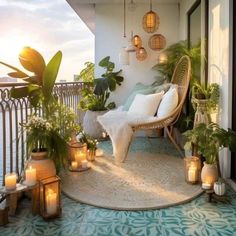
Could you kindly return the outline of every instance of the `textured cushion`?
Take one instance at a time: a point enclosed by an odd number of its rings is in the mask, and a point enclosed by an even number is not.
[[[128,111],[134,99],[137,94],[142,94],[146,95],[154,93],[156,89],[150,85],[145,85],[141,83],[137,83],[139,84],[136,84],[131,93],[127,99],[124,105],[123,109],[124,111]]]
[[[166,117],[171,114],[172,111],[177,107],[178,103],[178,88],[175,86],[171,86],[171,87],[163,96],[157,111],[157,116],[158,118],[162,118]]]
[[[163,91],[159,93],[151,94],[147,95],[139,94],[136,95],[134,100],[131,105],[128,112],[142,115],[154,116],[155,112],[156,114],[157,107],[159,106],[162,96],[163,98],[164,91]]]
[[[150,85],[145,85],[141,83],[137,83],[133,89],[131,93],[127,99],[123,107],[124,112],[125,111],[128,111],[134,99],[137,94],[141,94],[146,95],[154,93],[158,93],[162,91],[166,92],[170,87],[171,85],[171,83],[168,83],[160,85],[157,86],[156,83],[154,83]]]

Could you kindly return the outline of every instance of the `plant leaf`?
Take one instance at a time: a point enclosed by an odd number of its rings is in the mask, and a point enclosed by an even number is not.
[[[12,72],[8,73],[9,76],[15,78],[25,78],[29,76],[25,73],[20,71],[16,71],[18,72]]]
[[[28,86],[24,86],[22,87],[12,88],[10,92],[11,92],[11,96],[16,99],[25,97],[29,96]]]
[[[107,79],[101,78],[97,79],[94,80],[95,83],[94,94],[99,95],[97,96],[102,95],[103,95],[108,88],[109,86]]]
[[[49,62],[46,67],[43,74],[43,88],[42,86],[44,97],[49,101],[52,95],[52,91],[56,80],[61,62],[62,58],[62,52],[60,51],[58,51]]]
[[[110,56],[108,56],[104,58],[99,62],[99,66],[104,67],[106,68],[106,66],[107,68],[110,60]]]

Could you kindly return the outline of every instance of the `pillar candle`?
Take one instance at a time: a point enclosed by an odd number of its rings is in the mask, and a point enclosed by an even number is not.
[[[76,161],[72,161],[71,163],[71,167],[73,170],[77,169],[78,165],[78,162]]]
[[[87,168],[88,162],[87,160],[84,160],[80,163],[82,164],[82,168]]]
[[[57,193],[56,193],[51,189],[50,188],[47,192],[46,197],[46,211],[48,215],[52,215],[56,213],[57,211]]]
[[[27,170],[26,168],[25,175],[25,184],[28,186],[32,186],[36,184],[36,170],[34,167],[33,169],[31,165]]]
[[[9,173],[5,175],[5,186],[6,190],[12,190],[16,189],[16,185],[17,175],[14,173]]]
[[[188,181],[192,182],[196,182],[197,180],[197,168],[194,166],[190,166],[190,167],[188,171]]]

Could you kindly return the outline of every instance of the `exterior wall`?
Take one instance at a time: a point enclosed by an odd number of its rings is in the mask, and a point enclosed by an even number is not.
[[[219,117],[216,119],[222,127],[226,129],[231,126],[232,108],[232,55],[232,50],[231,39],[232,35],[230,25],[230,0],[209,0],[209,57],[208,61],[209,65],[209,72],[208,79],[210,83],[215,82],[219,84],[221,89],[220,110]],[[226,149],[221,151],[220,159],[221,169],[224,177],[230,177],[230,166],[231,162],[230,157],[230,153]]]
[[[102,58],[109,55],[111,59],[116,65],[116,69],[122,69],[123,71],[124,81],[121,87],[118,88],[112,96],[112,99],[119,105],[124,103],[134,85],[138,82],[149,84],[153,82],[154,78],[157,73],[151,70],[152,66],[157,63],[158,54],[159,53],[148,48],[148,40],[151,35],[145,32],[142,28],[142,17],[149,9],[149,3],[145,4],[137,4],[137,7],[134,13],[127,10],[127,21],[126,19],[127,28],[126,32],[127,38],[123,38],[123,4],[98,4],[95,9],[96,15],[95,60],[97,64]],[[179,41],[179,21],[178,4],[160,4],[162,5],[153,4],[153,10],[157,12],[160,18],[160,26],[157,32],[163,34],[166,38],[167,46],[176,42]],[[121,48],[127,45],[130,38],[131,30],[136,34],[140,35],[143,41],[143,45],[147,51],[149,57],[143,62],[137,60],[134,53],[130,53],[130,65],[126,66],[119,65],[119,53]],[[98,76],[102,73],[101,69],[96,65],[96,75]]]

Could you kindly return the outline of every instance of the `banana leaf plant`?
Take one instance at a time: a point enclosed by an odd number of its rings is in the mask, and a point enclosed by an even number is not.
[[[53,98],[54,100],[52,93],[59,69],[61,63],[62,55],[61,51],[58,51],[47,64],[46,64],[44,59],[40,53],[34,49],[25,46],[19,55],[19,60],[23,68],[28,72],[25,72],[19,69],[4,62],[0,61],[0,65],[1,64],[10,68],[14,71],[7,74],[14,78],[18,78],[23,80],[28,83],[21,87],[16,87],[11,89],[11,97],[18,99],[28,97],[31,105],[36,108],[42,103],[46,106]]]
[[[78,107],[84,110],[101,111],[102,111],[115,108],[115,103],[111,101],[108,105],[107,102],[110,96],[111,92],[115,91],[116,90],[118,84],[120,86],[124,79],[123,77],[118,74],[120,74],[122,70],[120,70],[116,72],[113,71],[115,67],[114,63],[110,61],[110,56],[107,56],[100,61],[98,65],[103,68],[105,69],[105,73],[102,74],[100,78],[98,78],[94,79],[94,89],[92,94],[90,89],[84,89],[82,92],[82,98]]]

